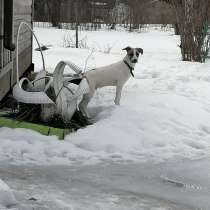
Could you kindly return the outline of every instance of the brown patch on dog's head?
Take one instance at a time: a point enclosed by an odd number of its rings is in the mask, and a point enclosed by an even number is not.
[[[121,50],[126,50],[127,52],[131,50],[132,48],[129,46],[128,46],[125,48]]]
[[[141,48],[136,48],[137,51],[143,55],[143,49]]]
[[[133,63],[137,63],[138,61],[139,55],[140,53],[143,54],[143,49],[141,48],[132,48],[128,46],[129,47],[127,47],[122,50],[126,50],[127,51],[127,55],[129,58],[132,64]]]

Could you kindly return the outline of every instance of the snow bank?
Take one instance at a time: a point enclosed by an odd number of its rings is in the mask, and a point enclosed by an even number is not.
[[[185,62],[180,61],[180,56],[178,47],[179,37],[173,35],[169,32],[152,31],[148,33],[106,32],[87,32],[90,46],[94,41],[99,42],[103,39],[104,45],[117,41],[110,54],[95,51],[88,62],[89,67],[105,65],[121,59],[126,53],[120,50],[127,45],[142,47],[145,53],[140,59],[135,70],[135,78],[131,78],[124,88],[121,102],[121,106],[114,106],[115,87],[108,87],[98,90],[90,104],[89,108],[95,123],[66,137],[66,141],[58,141],[56,137],[46,137],[30,130],[1,128],[0,133],[0,160],[9,160],[15,163],[58,164],[85,163],[92,164],[102,160],[121,161],[164,161],[170,158],[182,158],[195,159],[209,156],[210,142],[210,61],[204,64]],[[45,53],[47,69],[52,70],[58,61],[68,59],[83,67],[86,59],[91,50],[63,48],[61,44],[64,30],[50,29],[35,29],[42,43],[54,45]],[[42,67],[39,53],[34,52],[34,61],[38,70]]]
[[[0,179],[0,209],[4,209],[6,207],[12,207],[12,206],[17,204],[17,201],[14,196],[11,190],[7,184]]]

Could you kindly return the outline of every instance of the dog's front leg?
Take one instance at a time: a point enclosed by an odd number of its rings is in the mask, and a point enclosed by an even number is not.
[[[123,86],[121,85],[117,85],[116,88],[116,94],[114,102],[115,102],[115,105],[120,105],[120,101],[121,97],[122,89]]]

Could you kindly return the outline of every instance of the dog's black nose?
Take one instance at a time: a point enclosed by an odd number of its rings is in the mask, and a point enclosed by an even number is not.
[[[136,59],[132,60],[132,63],[137,63],[137,61],[139,60]]]

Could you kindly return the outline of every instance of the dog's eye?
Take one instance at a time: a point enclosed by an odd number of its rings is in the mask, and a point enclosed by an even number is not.
[[[132,53],[128,55],[131,57],[133,57],[135,55]]]
[[[139,53],[136,53],[136,56],[139,57]]]

